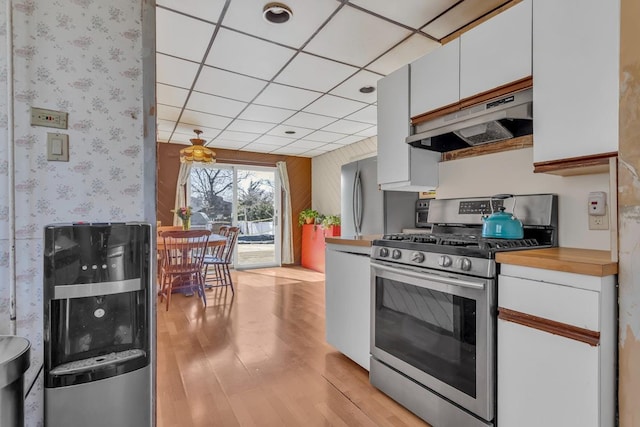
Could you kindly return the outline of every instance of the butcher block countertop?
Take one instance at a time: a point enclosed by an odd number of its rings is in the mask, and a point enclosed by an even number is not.
[[[611,253],[607,251],[583,249],[558,247],[554,248],[539,249],[505,252],[500,252],[496,254],[496,261],[500,263],[553,270],[602,277],[612,275],[618,273],[618,263],[611,260]]]
[[[373,240],[378,239],[382,237],[382,235],[363,235],[361,236],[347,236],[329,237],[325,237],[325,243],[330,244],[335,244],[357,246],[370,247]]]

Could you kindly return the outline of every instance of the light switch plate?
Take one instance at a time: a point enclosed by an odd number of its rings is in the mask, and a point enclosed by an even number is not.
[[[47,160],[52,161],[62,161],[69,162],[69,140],[67,134],[51,133],[47,133]]]
[[[60,111],[50,110],[32,107],[31,108],[31,126],[40,126],[64,129],[67,129],[68,125],[68,113]]]

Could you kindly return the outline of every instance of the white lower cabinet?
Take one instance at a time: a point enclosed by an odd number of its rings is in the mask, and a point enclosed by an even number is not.
[[[599,350],[587,344],[507,321],[498,320],[498,426],[503,427],[534,427],[547,426],[568,427],[573,426],[580,427],[599,426],[598,389],[598,366]]]
[[[497,417],[499,427],[613,427],[615,422],[616,310],[615,276],[598,277],[503,264],[498,283],[497,388],[498,392]]]
[[[369,370],[370,336],[370,291],[371,285],[369,247],[358,247],[346,245],[337,245],[327,244],[325,260],[325,278],[326,340],[331,345],[364,368]]]

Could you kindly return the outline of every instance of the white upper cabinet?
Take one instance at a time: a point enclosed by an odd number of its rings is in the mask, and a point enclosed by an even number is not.
[[[466,98],[495,88],[532,75],[532,0],[525,0],[520,3],[497,15],[475,28],[463,34],[460,38],[460,98]],[[579,8],[574,10],[580,10],[579,16],[563,19],[564,24],[570,27],[574,21],[582,20],[582,12]],[[595,37],[599,32],[592,29],[598,27],[591,27]],[[550,1],[549,3],[565,3]]]
[[[619,61],[620,1],[616,0],[604,2],[593,0],[535,0],[533,7],[533,64],[534,86],[533,90],[534,126],[534,162],[543,162],[618,151]]]
[[[405,142],[410,132],[409,97],[409,64],[379,80],[377,85],[378,103],[377,109],[378,125],[377,147],[378,159],[378,182],[383,190],[410,191],[420,191],[436,187],[438,182],[438,163],[440,159],[440,153],[433,152],[412,147]]]
[[[458,38],[415,61],[411,65],[411,90],[410,113],[412,117],[458,102],[460,98],[460,83],[459,78],[460,56],[460,39]]]

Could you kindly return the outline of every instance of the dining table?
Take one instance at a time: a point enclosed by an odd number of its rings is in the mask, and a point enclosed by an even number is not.
[[[219,234],[211,233],[207,242],[207,246],[209,249],[225,245],[227,241],[227,237]],[[161,273],[161,269],[162,257],[166,247],[163,237],[158,236],[157,242],[158,264],[158,277]],[[174,293],[183,293],[186,295],[192,295],[192,293],[187,291],[183,289],[178,289],[171,292]],[[160,279],[160,277],[157,278]]]

